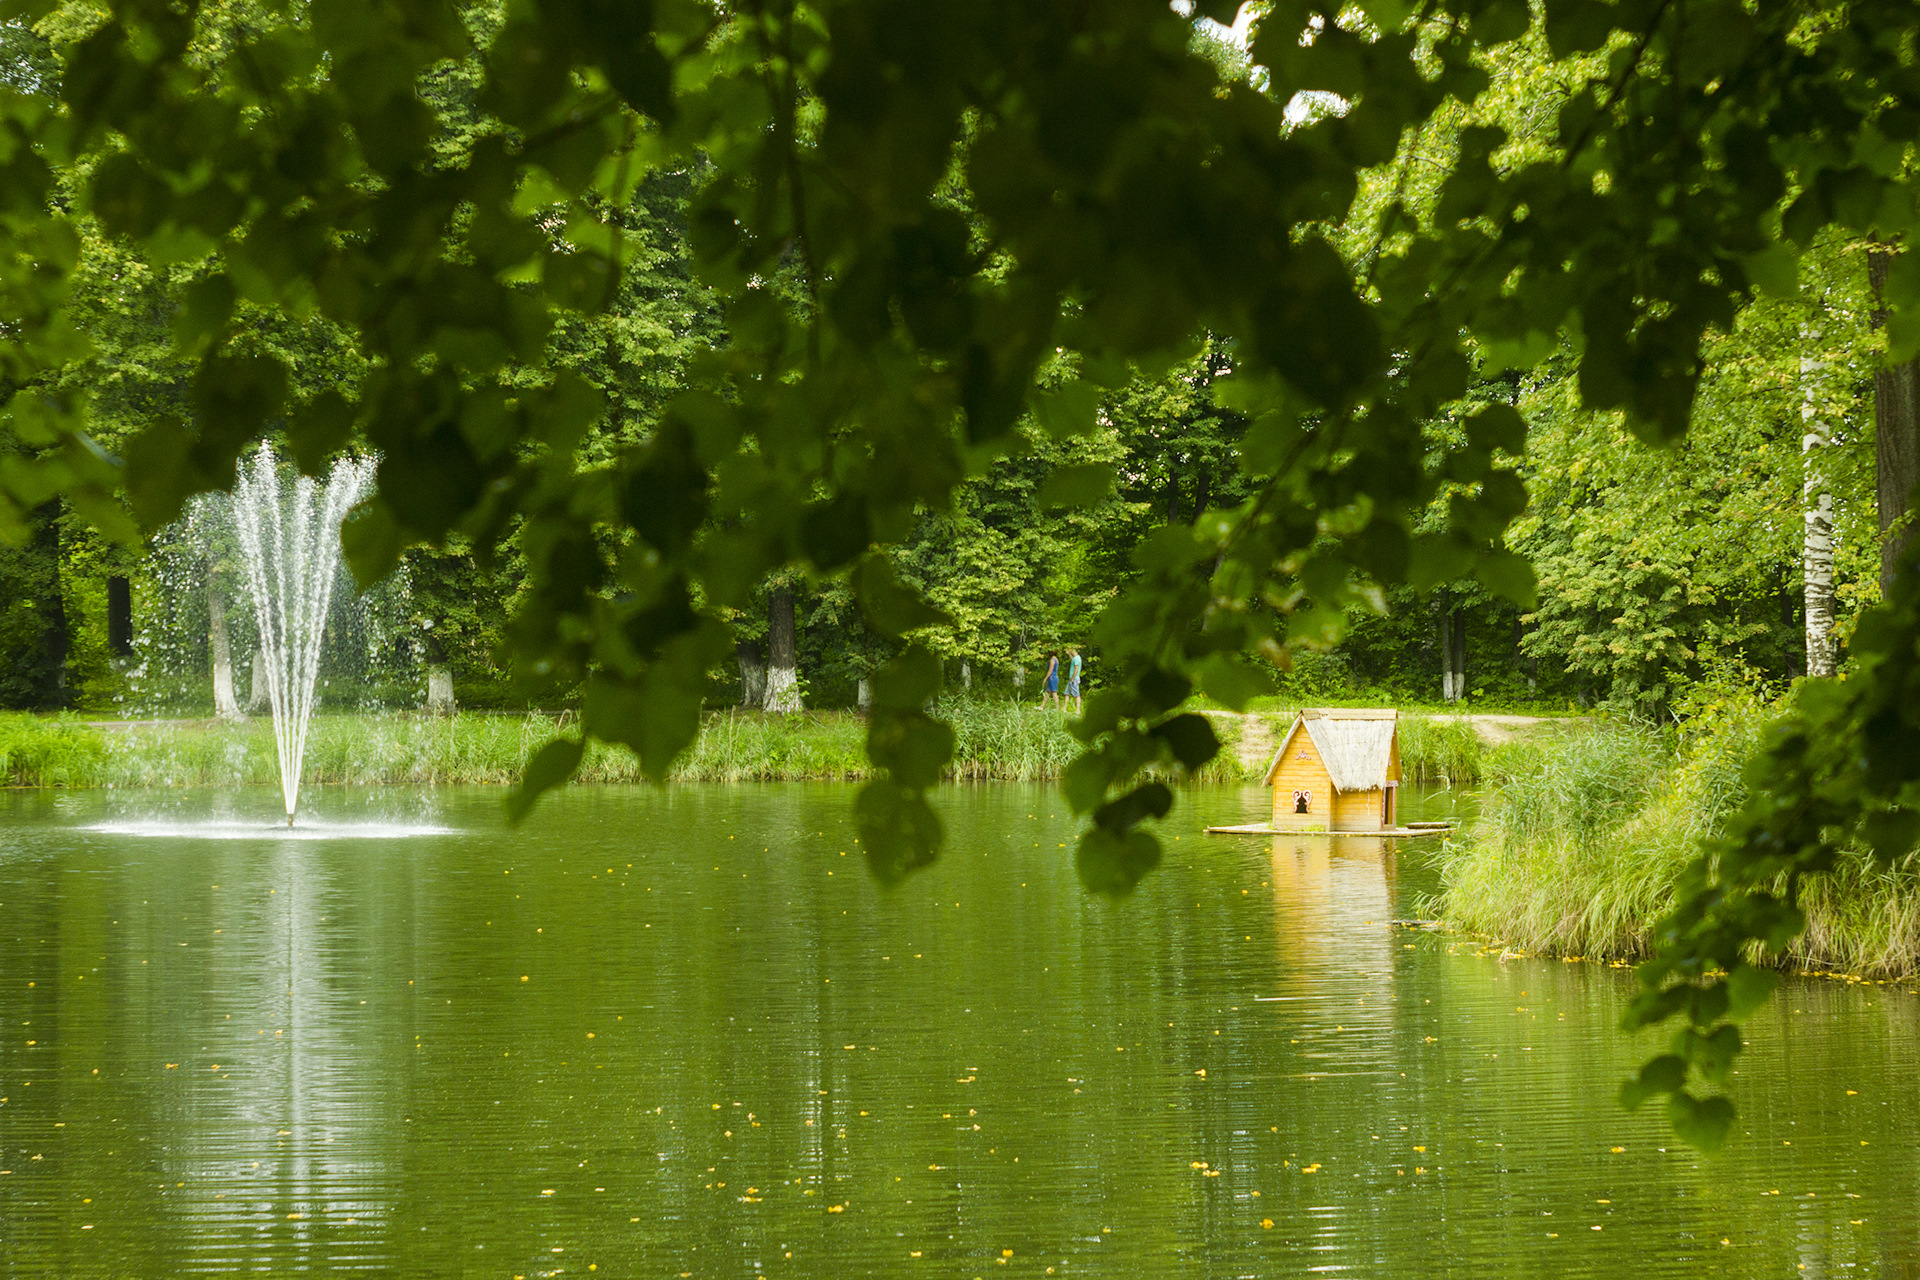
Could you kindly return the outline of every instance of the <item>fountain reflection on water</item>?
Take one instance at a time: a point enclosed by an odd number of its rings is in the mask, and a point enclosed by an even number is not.
[[[339,530],[344,517],[370,486],[375,463],[369,459],[342,459],[335,464],[323,490],[305,475],[286,481],[269,447],[264,442],[252,460],[241,468],[230,503],[260,634],[287,825],[292,826],[297,807],[301,765],[313,706],[328,607],[341,560]]]

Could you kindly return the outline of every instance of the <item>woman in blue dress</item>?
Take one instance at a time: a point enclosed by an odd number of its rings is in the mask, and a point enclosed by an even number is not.
[[[1059,687],[1059,662],[1057,654],[1049,654],[1047,668],[1043,679],[1040,704],[1044,709],[1051,701],[1057,708],[1059,705],[1058,691]]]

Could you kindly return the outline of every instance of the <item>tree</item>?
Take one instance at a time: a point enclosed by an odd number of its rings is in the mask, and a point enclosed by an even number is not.
[[[846,573],[875,633],[903,648],[875,677],[870,752],[883,771],[858,804],[873,869],[896,876],[934,857],[940,827],[925,797],[953,741],[922,709],[941,671],[914,633],[941,621],[884,555],[989,457],[1020,450],[1039,371],[1071,358],[1075,377],[1037,400],[1040,416],[1082,421],[1134,369],[1167,370],[1217,335],[1236,355],[1216,402],[1246,417],[1244,503],[1143,537],[1093,633],[1110,674],[1088,703],[1065,792],[1092,820],[1075,856],[1091,889],[1124,893],[1159,859],[1148,825],[1173,799],[1150,766],[1199,767],[1218,749],[1205,720],[1180,708],[1195,685],[1236,706],[1262,684],[1248,658],[1321,642],[1385,585],[1426,589],[1467,578],[1523,606],[1534,599],[1533,571],[1506,539],[1529,494],[1510,461],[1527,447],[1526,421],[1506,404],[1464,415],[1461,443],[1430,452],[1425,428],[1466,392],[1476,356],[1531,369],[1567,334],[1581,403],[1652,443],[1678,440],[1693,420],[1707,343],[1828,226],[1897,242],[1920,221],[1906,167],[1920,118],[1908,0],[1743,5],[1716,0],[1432,0],[1412,14],[1398,1],[1273,0],[1250,42],[1260,88],[1193,50],[1189,21],[1162,4],[947,0],[903,14],[887,0],[605,8],[569,0],[471,17],[433,0],[372,7],[331,0],[243,26],[213,6],[59,10],[62,113],[20,94],[1,101],[0,234],[7,238],[7,429],[27,460],[7,471],[0,527],[16,531],[47,492],[111,521],[121,487],[149,526],[230,477],[238,452],[281,421],[303,466],[356,437],[382,452],[379,492],[343,534],[363,581],[387,573],[411,543],[518,538],[529,582],[510,640],[528,663],[581,688],[584,733],[630,746],[657,777],[696,734],[706,673],[730,653],[725,617],[775,572]],[[1702,886],[1676,925],[1696,949],[1670,954],[1643,1016],[1688,1015],[1692,1063],[1724,1069],[1720,1018],[1745,944],[1792,926],[1753,886],[1819,869],[1824,835],[1904,797],[1920,748],[1887,657],[1920,638],[1920,593],[1900,572],[1853,647],[1862,669],[1817,715],[1879,772],[1776,759],[1794,799],[1831,805],[1713,873],[1760,875],[1733,899]],[[647,176],[707,167],[686,228],[696,272],[723,303],[727,335],[644,439],[614,437],[603,461],[577,448],[611,402],[607,389],[549,356],[572,316],[602,314],[642,247],[621,211]],[[150,261],[210,256],[184,310],[182,408],[143,425],[116,461],[90,446],[70,311],[78,236],[55,186],[67,179],[105,232]],[[352,334],[355,362],[333,386],[310,389],[247,323],[239,302]],[[1567,94],[1511,152],[1492,75],[1515,47],[1556,65]],[[1430,208],[1395,199],[1354,229],[1363,175],[1414,155],[1430,125],[1454,150]],[[450,146],[420,86],[452,65],[474,85],[475,129]],[[1892,367],[1913,358],[1920,275],[1893,264],[1883,284]],[[1724,1131],[1723,1112],[1684,1090],[1685,1063],[1648,1081],[1695,1141]],[[585,742],[557,741],[531,762],[516,809],[578,765]],[[1890,855],[1911,846],[1919,818],[1867,831]],[[1065,470],[1062,491],[1096,492],[1098,473]],[[1447,485],[1445,527],[1414,527]]]

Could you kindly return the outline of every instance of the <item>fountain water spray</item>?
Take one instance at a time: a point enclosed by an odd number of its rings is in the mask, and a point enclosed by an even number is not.
[[[263,444],[252,460],[242,466],[230,501],[263,651],[283,796],[289,827],[296,812],[301,766],[316,689],[323,635],[334,583],[341,561],[339,530],[346,513],[370,487],[375,464],[370,460],[341,460],[333,467],[323,491],[307,476],[284,481],[269,446]]]

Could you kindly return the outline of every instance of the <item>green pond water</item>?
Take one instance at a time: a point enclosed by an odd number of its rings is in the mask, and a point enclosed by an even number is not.
[[[313,794],[316,828],[273,831],[274,794],[0,794],[0,1276],[157,1277],[210,1273],[662,1277],[843,1276],[1902,1276],[1920,1274],[1919,999],[1908,988],[1794,979],[1749,1030],[1736,1141],[1711,1165],[1671,1141],[1658,1116],[1623,1114],[1612,1100],[1620,1078],[1659,1043],[1613,1030],[1632,983],[1626,969],[1501,956],[1469,939],[1395,925],[1434,884],[1424,842],[1202,836],[1202,823],[1257,818],[1266,793],[1228,788],[1186,795],[1166,827],[1168,860],[1126,903],[1089,899],[1073,878],[1071,817],[1051,789],[981,785],[942,793],[951,846],[940,865],[888,893],[869,881],[852,837],[846,786],[578,790],[548,799],[524,829],[505,828],[497,790]]]

